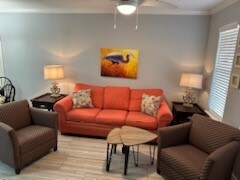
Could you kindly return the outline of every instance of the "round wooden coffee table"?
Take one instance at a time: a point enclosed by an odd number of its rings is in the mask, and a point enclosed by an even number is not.
[[[137,157],[136,159],[135,156],[134,149],[133,147],[133,152],[134,160],[136,167],[138,164],[138,159],[139,145],[142,144],[150,142],[156,139],[157,135],[149,131],[142,129],[128,126],[124,126],[120,129],[121,128],[115,128],[108,134],[107,139],[107,144],[108,142],[107,149],[107,159],[106,170],[109,171],[113,149],[115,153],[117,144],[123,144],[124,148],[125,160],[124,173],[126,176],[127,172],[128,163],[129,155],[129,148],[130,146],[134,147],[136,145],[138,146],[137,153]],[[153,165],[155,151],[155,147],[154,145],[153,154],[151,150],[151,144],[150,147],[150,160]],[[110,153],[110,157],[109,154],[109,147],[110,143],[112,145]],[[136,161],[137,158],[137,162]]]

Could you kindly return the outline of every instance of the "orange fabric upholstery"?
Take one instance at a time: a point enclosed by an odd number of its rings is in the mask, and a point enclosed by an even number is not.
[[[164,101],[162,101],[159,109],[157,115],[158,124],[158,128],[166,127],[168,123],[172,121],[173,117],[173,115],[170,109],[169,108],[168,104]]]
[[[67,120],[70,121],[86,122],[90,123],[94,123],[95,121],[95,119],[98,114],[101,110],[102,109],[96,108],[80,108],[78,109],[74,109],[70,110],[67,114]]]
[[[148,115],[141,112],[135,112],[131,111],[133,112],[129,112],[126,120],[126,125],[131,126],[137,127],[149,130],[157,130],[158,125],[157,122],[156,118],[153,117]]]
[[[128,110],[129,103],[130,89],[127,87],[106,87],[104,91],[104,108],[107,109],[127,110]]]
[[[103,108],[104,91],[104,87],[98,86],[90,85],[79,83],[77,83],[74,88],[74,91],[89,89],[91,89],[91,96],[93,103],[94,107],[99,108]]]
[[[91,88],[93,93],[92,97],[95,108],[89,109],[72,109],[73,104],[71,96],[68,96],[59,101],[54,105],[54,109],[58,112],[59,128],[60,132],[64,134],[75,134],[93,136],[106,137],[107,135],[113,128],[118,127],[125,125],[133,126],[146,129],[155,132],[159,128],[165,127],[172,120],[173,116],[166,102],[163,100],[157,114],[157,120],[153,117],[141,113],[141,104],[142,94],[145,93],[151,95],[159,96],[163,96],[163,89],[135,89],[131,90],[127,87],[103,87],[83,84],[78,82],[75,86],[75,90]],[[129,115],[127,114],[129,109]]]
[[[141,109],[142,96],[144,93],[148,95],[159,96],[163,96],[163,90],[161,89],[132,89],[130,92],[130,96],[129,111],[139,111],[140,113]]]
[[[128,112],[123,110],[116,110],[108,109],[104,109],[97,115],[96,119],[96,123],[101,124],[109,125],[114,126],[121,126],[125,125],[125,122]]]

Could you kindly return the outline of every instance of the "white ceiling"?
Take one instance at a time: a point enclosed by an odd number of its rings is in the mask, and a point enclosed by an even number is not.
[[[114,13],[114,6],[116,2],[109,0],[0,0],[0,12],[29,12],[52,13]],[[173,3],[179,7],[176,9],[168,9],[160,7],[139,7],[139,13],[144,14],[210,14],[211,10],[218,9],[223,9],[224,7],[234,3],[239,0],[162,0],[166,2]]]

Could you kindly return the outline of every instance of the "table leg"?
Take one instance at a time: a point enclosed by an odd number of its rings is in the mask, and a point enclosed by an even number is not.
[[[149,144],[150,158],[150,163],[153,164],[154,163],[155,151],[155,145],[153,145],[153,153],[152,151],[151,144]]]
[[[117,146],[117,144],[115,144],[114,147],[114,154],[116,154]]]
[[[114,145],[111,145],[110,156],[109,153],[109,148],[110,144],[107,144],[107,152],[106,165],[106,171],[109,171],[110,167],[111,160],[112,156],[113,150]]]
[[[125,146],[124,150],[125,148],[125,162],[124,171],[124,175],[128,174],[127,173],[128,164],[129,154],[129,146]]]
[[[139,145],[137,145],[137,150],[136,154],[137,152],[137,157],[135,157],[135,153],[134,146],[132,146],[133,151],[133,155],[134,161],[135,166],[138,166],[139,152]]]

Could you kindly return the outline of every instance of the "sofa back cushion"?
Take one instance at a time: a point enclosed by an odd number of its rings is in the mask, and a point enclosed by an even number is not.
[[[76,83],[74,89],[74,91],[82,90],[91,89],[91,96],[92,102],[94,107],[101,108],[103,108],[103,104],[104,92],[104,87],[91,85],[84,84],[80,83]]]
[[[227,125],[203,116],[195,114],[192,118],[192,125],[190,130],[189,139],[189,143],[209,154],[213,152],[215,150],[234,140],[240,140],[240,131],[237,129]]]
[[[113,87],[107,86],[109,87],[105,87],[104,94],[104,108],[109,109],[126,110],[128,110],[129,103],[130,91],[129,87]]]
[[[29,110],[29,105],[27,100],[24,100],[20,101],[8,103],[5,104],[0,106],[0,122],[2,122],[13,128],[14,130],[18,130],[27,126],[31,125],[31,118]]]
[[[140,112],[141,110],[141,106],[142,98],[143,94],[145,94],[153,96],[163,96],[163,90],[161,89],[132,89],[130,92],[130,98],[129,111],[136,111]]]

